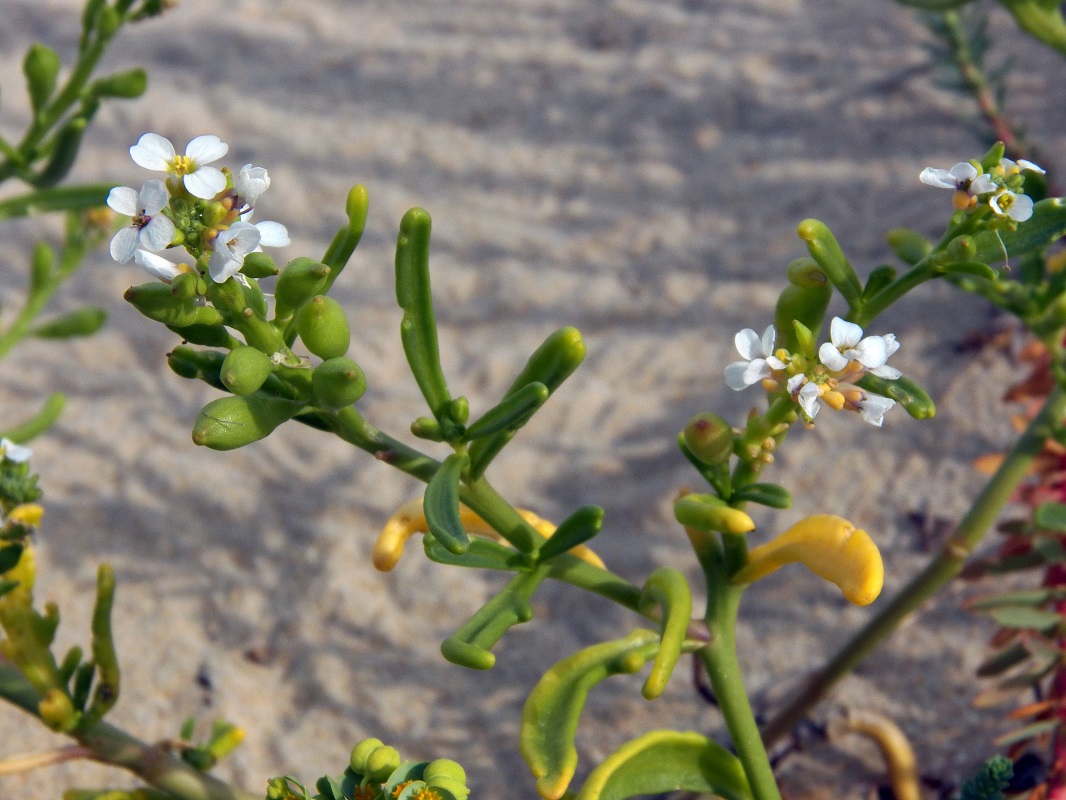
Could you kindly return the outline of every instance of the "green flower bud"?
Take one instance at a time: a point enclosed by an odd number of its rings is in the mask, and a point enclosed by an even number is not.
[[[706,412],[697,415],[690,419],[683,432],[684,442],[691,453],[703,463],[711,466],[727,462],[733,453],[734,432],[728,422],[716,414]]]
[[[852,267],[829,228],[817,219],[807,219],[800,223],[797,229],[798,236],[806,242],[810,254],[822,269],[826,276],[838,290],[851,307],[855,307],[861,296],[861,285]]]
[[[88,92],[97,97],[107,97],[131,99],[142,96],[147,88],[147,76],[145,71],[139,67],[117,72],[94,81],[88,88]]]
[[[54,92],[61,63],[58,54],[50,48],[40,43],[34,43],[28,50],[23,62],[23,71],[27,80],[27,86],[32,108],[34,112],[40,111]]]
[[[390,746],[381,746],[372,751],[366,761],[367,770],[365,776],[371,781],[381,783],[387,781],[390,776],[401,764],[401,759],[397,750]]]
[[[411,423],[410,429],[413,435],[419,438],[438,442],[443,441],[443,432],[440,425],[434,418],[424,416],[418,418]]]
[[[300,412],[305,407],[301,403],[279,398],[254,395],[244,396],[229,396],[217,399],[207,404],[199,413],[192,432],[193,444],[217,450],[229,450],[241,447],[266,437],[277,427]]]
[[[122,296],[145,316],[159,322],[180,328],[189,325],[217,325],[223,323],[223,316],[213,307],[197,305],[194,300],[175,297],[171,291],[171,287],[161,283],[151,283],[130,287]]]
[[[325,409],[336,410],[350,406],[362,397],[366,389],[366,377],[356,362],[346,357],[339,357],[322,362],[312,373],[312,389],[316,404]]]
[[[977,245],[973,238],[964,235],[956,237],[949,242],[946,248],[946,253],[951,260],[957,262],[967,262],[975,260],[977,249]]]
[[[51,729],[58,732],[69,732],[78,723],[78,715],[73,706],[71,700],[65,692],[57,688],[49,688],[38,704],[38,711],[43,722]]]
[[[247,395],[259,389],[273,371],[274,365],[269,356],[252,347],[238,345],[224,359],[220,374],[222,382],[234,395]]]
[[[926,237],[915,231],[905,228],[896,228],[889,231],[886,235],[887,242],[897,257],[905,263],[915,265],[927,256],[932,251],[932,244]]]
[[[383,742],[377,738],[368,738],[358,742],[351,752],[350,759],[350,766],[352,770],[360,775],[366,775],[368,771],[367,761],[373,751],[383,746]]]
[[[318,295],[300,308],[296,315],[296,329],[300,338],[309,351],[315,355],[327,360],[343,356],[348,350],[350,343],[350,329],[342,307],[333,299],[323,295]]]
[[[298,309],[324,290],[330,271],[329,267],[308,257],[300,257],[288,263],[280,273],[275,289],[275,318],[281,320],[287,319]]]
[[[245,257],[241,271],[246,277],[258,279],[276,276],[280,271],[271,257],[262,251],[258,251],[250,253]]]
[[[198,273],[192,272],[187,272],[179,275],[173,279],[170,285],[171,294],[175,297],[181,299],[195,299],[200,293],[199,288],[202,278]]]
[[[460,426],[465,425],[469,418],[469,404],[466,396],[461,396],[450,401],[447,406],[447,415],[453,422]]]
[[[103,325],[107,318],[107,312],[101,308],[91,307],[85,307],[63,315],[32,329],[32,335],[42,338],[65,338],[87,336],[97,332]]]
[[[448,759],[443,758],[430,761],[423,770],[422,780],[428,783],[434,783],[436,778],[450,778],[458,781],[464,784],[467,778],[464,768],[458,762]]]
[[[221,381],[221,370],[225,355],[217,350],[197,350],[191,347],[182,345],[177,347],[167,355],[168,364],[175,373],[181,377],[202,380],[215,388],[226,390],[226,386]]]

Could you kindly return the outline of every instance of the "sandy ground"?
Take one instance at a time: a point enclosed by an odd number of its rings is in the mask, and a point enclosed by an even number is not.
[[[736,329],[768,325],[787,261],[804,253],[794,225],[808,215],[830,223],[862,274],[889,257],[881,234],[899,224],[936,234],[949,198],[916,182],[923,165],[947,166],[983,151],[966,102],[934,85],[921,22],[890,2],[827,0],[412,0],[403,3],[240,0],[225,4],[186,0],[170,15],[125,31],[108,59],[110,66],[146,65],[152,84],[142,100],[107,105],[91,131],[75,179],[138,184],[145,176],[126,155],[141,133],[155,130],[179,144],[208,131],[231,143],[228,164],[262,163],[274,178],[258,217],[286,223],[294,241],[278,259],[321,253],[339,222],[347,187],[364,182],[372,199],[367,235],[336,290],[354,320],[353,349],[372,387],[360,406],[369,420],[394,433],[424,411],[402,361],[391,281],[392,245],[402,211],[419,204],[434,214],[434,276],[446,373],[476,411],[491,405],[529,351],[556,326],[576,325],[590,346],[586,364],[496,463],[493,482],[513,501],[556,519],[585,502],[603,505],[608,519],[597,548],[615,570],[637,582],[660,565],[676,565],[696,580],[695,564],[669,509],[674,491],[697,480],[672,443],[691,414],[714,409],[739,421],[758,393],[734,394],[721,381]],[[478,798],[529,798],[534,788],[515,745],[522,699],[545,669],[568,652],[631,630],[639,620],[566,587],[550,586],[537,595],[536,620],[506,636],[491,673],[466,672],[442,661],[438,644],[489,597],[499,577],[444,570],[413,551],[387,576],[372,571],[368,555],[377,530],[395,506],[419,493],[415,482],[328,437],[289,425],[258,445],[225,455],[196,449],[187,436],[198,408],[216,393],[169,374],[162,356],[177,340],[121,302],[121,291],[142,276],[99,251],[62,296],[64,308],[91,301],[112,312],[104,334],[66,347],[29,343],[0,367],[1,422],[9,424],[51,390],[67,391],[70,405],[54,432],[34,445],[49,514],[41,539],[40,597],[60,603],[62,643],[85,642],[96,564],[114,564],[125,689],[112,719],[147,740],[175,736],[184,717],[232,719],[248,729],[248,740],[219,773],[255,790],[271,775],[339,773],[355,740],[373,734],[413,757],[454,756],[466,765]],[[998,355],[962,353],[956,345],[990,319],[984,305],[931,285],[880,320],[875,332],[895,331],[904,346],[892,361],[929,387],[942,413],[922,424],[895,410],[880,431],[851,415],[824,415],[815,431],[796,431],[769,477],[787,481],[797,497],[792,511],[759,517],[761,538],[809,512],[840,512],[863,526],[884,546],[889,595],[929,558],[910,512],[955,520],[982,483],[969,461],[1010,440],[997,395],[1015,371]],[[957,611],[964,588],[950,588],[864,666],[819,713],[850,703],[889,712],[914,740],[923,772],[953,781],[989,754],[1002,718],[969,708],[988,626]],[[755,697],[779,693],[870,616],[798,569],[776,575],[747,594],[739,642]],[[664,726],[721,733],[720,721],[681,675],[655,704],[639,698],[639,678],[617,679],[596,689],[579,735],[580,773],[634,734]],[[75,0],[4,0],[0,44],[4,135],[15,135],[25,123],[18,69],[27,42],[38,38],[69,54],[77,35]],[[1008,102],[1062,169],[1062,65],[1012,35],[1009,20],[994,14],[994,29],[1017,60]],[[848,739],[835,749],[819,743],[782,766],[783,787],[791,797],[863,797],[882,779],[873,748]],[[80,765],[0,780],[0,796],[44,800],[73,785],[129,784],[122,773]],[[0,252],[4,298],[22,292],[28,247],[55,229],[35,220],[5,227]],[[0,709],[1,754],[43,749],[58,742],[13,710]]]

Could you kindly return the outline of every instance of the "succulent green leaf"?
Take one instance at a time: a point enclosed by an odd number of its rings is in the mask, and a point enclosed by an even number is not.
[[[656,607],[660,609],[661,619],[661,632],[660,645],[650,673],[643,686],[642,693],[645,698],[651,700],[661,696],[667,685],[677,662],[681,655],[687,629],[692,617],[692,603],[691,590],[683,574],[676,569],[665,567],[653,572],[647,580],[641,594],[640,611],[647,616]]]
[[[456,554],[462,554],[470,548],[470,538],[463,527],[460,516],[459,486],[465,470],[470,462],[466,453],[454,453],[446,458],[427,484],[423,506],[425,516],[430,533],[449,551]]]
[[[28,50],[23,61],[23,71],[27,81],[27,87],[32,109],[35,114],[40,112],[54,92],[61,64],[58,54],[52,49],[41,43],[34,43]]]
[[[777,336],[776,346],[794,353],[804,352],[803,344],[800,340],[794,323],[798,322],[815,335],[820,330],[834,287],[828,283],[806,287],[791,284],[782,291],[776,304],[774,317]]]
[[[637,630],[621,639],[595,645],[584,649],[558,662],[541,678],[528,697],[523,710],[520,737],[520,750],[536,779],[538,793],[546,800],[557,800],[564,795],[575,772],[578,759],[574,740],[579,721],[590,689],[611,675],[636,673],[658,651],[660,635],[654,631]]]
[[[65,396],[61,393],[53,393],[45,402],[42,407],[34,416],[15,427],[4,432],[4,436],[17,444],[21,444],[31,440],[52,426],[58,419],[65,405]]]
[[[96,601],[94,607],[91,626],[93,663],[95,663],[97,680],[90,704],[81,722],[82,726],[87,727],[102,719],[118,700],[120,688],[120,669],[113,637],[111,617],[115,590],[115,575],[110,565],[102,564],[98,568]]]
[[[731,502],[749,502],[759,504],[778,509],[787,509],[791,507],[791,493],[784,487],[776,484],[764,483],[753,483],[738,489],[731,497]]]
[[[842,251],[837,241],[827,226],[819,220],[807,219],[800,223],[797,229],[799,235],[806,243],[810,254],[820,266],[830,281],[854,310],[861,305],[862,287],[850,263]],[[813,331],[817,328],[808,325]]]
[[[1016,730],[998,737],[993,741],[997,747],[1006,747],[1012,744],[1037,737],[1056,730],[1062,721],[1056,718],[1032,723]]]
[[[698,733],[661,730],[650,732],[625,744],[594,769],[577,795],[575,800],[618,800],[643,795],[656,795],[681,790],[733,800],[749,800],[753,797],[739,759],[719,744]]]
[[[423,540],[423,546],[427,557],[434,562],[452,566],[509,571],[515,571],[529,567],[527,556],[493,540],[479,537],[472,538],[468,551],[458,555],[448,551],[434,536],[425,536]]]
[[[887,232],[886,239],[893,252],[902,262],[914,266],[931,253],[933,245],[926,237],[916,231],[905,228],[896,228]],[[870,279],[866,286],[870,287]],[[870,293],[868,288],[864,293]]]
[[[544,566],[533,570],[515,575],[501,591],[480,609],[454,634],[442,643],[441,652],[449,662],[474,669],[485,670],[494,666],[495,658],[490,650],[513,625],[529,621],[534,615],[529,601],[535,591],[550,573],[550,567]]]
[[[537,551],[537,560],[542,563],[568,551],[595,537],[601,529],[605,511],[600,507],[593,505],[587,505],[576,510],[560,524],[551,536]]]
[[[1049,198],[1034,204],[1032,217],[1026,221],[1018,224],[1016,230],[984,231],[974,236],[976,251],[972,260],[989,264],[1002,262],[1004,258],[1004,248],[1010,258],[1020,257],[1031,252],[1041,250],[1066,234],[1066,201],[1062,198]]]
[[[988,280],[996,280],[999,276],[998,272],[987,264],[977,261],[962,261],[945,264],[937,268],[937,272],[941,274],[979,277]]]
[[[979,665],[975,671],[975,675],[979,677],[994,677],[1027,660],[1031,656],[1028,650],[1022,643],[1016,642],[992,655]]]
[[[18,543],[12,543],[0,548],[0,574],[7,572],[16,566],[24,549],[22,545]]]
[[[88,94],[101,98],[106,97],[126,99],[133,99],[142,96],[147,88],[148,83],[146,71],[138,67],[123,70],[93,81],[86,90]]]
[[[1064,618],[1056,612],[1037,609],[1030,606],[1004,606],[987,610],[988,615],[998,624],[1008,628],[1032,629],[1047,632],[1063,624]]]
[[[364,231],[367,219],[369,198],[366,186],[356,185],[349,191],[346,201],[347,224],[338,231],[323,257],[322,262],[331,268],[331,272],[326,284],[325,290],[329,289],[347,263],[358,244]]]
[[[586,348],[579,331],[571,327],[565,327],[554,332],[536,349],[503,397],[508,398],[532,384],[543,384],[552,394],[572,374],[584,359]],[[493,459],[529,418],[519,420],[516,424],[473,442],[470,448],[471,464],[470,473],[472,478],[480,477]]]
[[[463,438],[467,441],[482,438],[509,428],[517,429],[526,422],[539,407],[548,399],[550,392],[544,384],[536,382],[523,387],[516,392],[503,398],[497,405],[487,411],[474,423],[467,428]]]
[[[49,158],[44,167],[30,182],[36,188],[47,188],[55,185],[64,178],[74,165],[88,121],[83,117],[74,117],[64,125],[55,138]]]

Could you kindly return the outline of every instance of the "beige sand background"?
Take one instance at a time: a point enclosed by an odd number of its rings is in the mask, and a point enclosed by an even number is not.
[[[881,234],[899,224],[935,234],[949,198],[916,182],[923,165],[947,166],[983,151],[966,102],[932,84],[927,33],[912,13],[879,0],[412,0],[408,2],[186,1],[165,17],[125,31],[108,58],[109,67],[147,66],[151,89],[138,101],[109,104],[98,116],[73,179],[139,184],[145,177],[126,150],[146,130],[178,143],[211,131],[230,143],[229,165],[262,164],[274,179],[257,216],[286,223],[294,241],[278,259],[321,253],[341,220],[345,191],[357,181],[370,187],[371,214],[365,239],[336,289],[355,326],[352,352],[371,380],[361,407],[370,421],[400,434],[422,410],[416,387],[403,368],[390,268],[396,228],[404,209],[421,204],[434,215],[434,277],[446,372],[477,413],[493,402],[529,351],[554,328],[573,323],[589,342],[587,363],[496,463],[493,481],[515,502],[557,519],[584,502],[603,505],[608,519],[597,547],[613,569],[635,581],[669,563],[698,578],[683,535],[670,518],[670,498],[695,478],[672,442],[689,415],[712,408],[739,421],[759,393],[731,393],[720,380],[737,329],[768,325],[787,261],[804,253],[794,225],[808,215],[828,221],[863,274],[888,256]],[[633,628],[639,620],[562,585],[537,594],[537,619],[506,636],[491,673],[467,672],[443,662],[437,646],[491,595],[500,577],[445,570],[413,551],[387,576],[372,571],[368,556],[376,532],[394,507],[420,492],[415,482],[326,436],[291,424],[255,446],[227,455],[196,449],[187,435],[198,408],[217,393],[169,374],[163,356],[178,340],[122,303],[123,288],[144,278],[100,249],[62,295],[63,308],[93,302],[112,312],[104,334],[66,347],[29,343],[0,368],[1,423],[10,424],[52,390],[66,391],[70,405],[54,432],[34,445],[49,515],[40,538],[40,595],[62,608],[61,643],[85,642],[96,564],[112,562],[120,579],[116,613],[125,684],[114,721],[151,740],[175,735],[183,717],[226,718],[247,727],[249,738],[219,773],[255,790],[271,775],[339,773],[355,740],[374,734],[414,757],[451,756],[466,764],[476,797],[502,799],[535,796],[515,743],[522,698],[558,657]],[[824,414],[815,431],[796,431],[769,478],[786,480],[798,498],[792,511],[759,517],[762,538],[811,511],[843,513],[872,532],[885,549],[889,595],[929,558],[911,511],[955,520],[981,485],[969,462],[1010,439],[997,397],[1015,372],[1000,355],[959,352],[960,341],[991,318],[983,304],[930,285],[877,324],[904,344],[893,362],[929,387],[942,412],[919,424],[895,410],[880,431],[851,415]],[[956,610],[966,588],[949,589],[853,676],[819,716],[847,702],[888,712],[915,741],[923,772],[953,781],[988,754],[1003,720],[969,705],[989,626]],[[873,613],[847,606],[832,588],[798,569],[779,574],[748,593],[739,640],[755,697],[779,693]],[[695,696],[683,670],[662,700],[640,699],[639,678],[617,679],[596,689],[579,734],[580,776],[621,742],[650,728],[669,726],[721,733],[720,717]],[[18,65],[28,42],[39,38],[69,55],[77,36],[76,0],[3,0],[0,51],[3,134],[13,136],[26,124]],[[1009,104],[1046,148],[1048,165],[1063,168],[1063,65],[1014,35],[1009,20],[995,12],[992,28],[1018,64],[1009,81]],[[881,778],[873,748],[848,739],[836,750],[817,742],[782,766],[783,787],[791,797],[864,797]],[[0,797],[46,800],[71,785],[129,784],[125,774],[77,765],[0,781]],[[30,243],[56,229],[35,219],[3,228],[0,280],[6,307],[21,294]],[[15,710],[0,709],[0,754],[33,751],[58,743]]]

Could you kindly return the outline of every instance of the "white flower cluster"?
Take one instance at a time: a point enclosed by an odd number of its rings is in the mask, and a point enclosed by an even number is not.
[[[290,241],[286,228],[278,222],[251,223],[250,218],[255,204],[271,183],[266,169],[247,164],[231,182],[226,172],[209,165],[228,153],[228,145],[213,135],[198,136],[188,143],[184,155],[177,155],[172,142],[156,133],[145,133],[130,150],[133,161],[143,168],[167,173],[167,181],[147,180],[139,192],[129,187],[116,187],[108,194],[107,203],[115,211],[131,218],[131,224],[117,231],[110,244],[110,255],[121,264],[133,260],[153,276],[168,282],[192,267],[161,257],[155,252],[174,246],[176,237],[195,256],[199,255],[190,245],[209,251],[208,270],[213,281],[221,283],[240,271],[246,255],[267,246],[276,247],[288,245]],[[189,241],[186,232],[177,230],[170,202],[177,195],[190,200],[200,219],[211,212],[210,205],[217,204],[215,214],[221,213],[221,221],[203,225],[202,233],[196,241]]]
[[[776,331],[773,325],[767,327],[761,338],[753,329],[745,329],[736,334],[735,345],[745,360],[729,364],[725,370],[726,384],[738,392],[759,382],[770,391],[778,390],[783,379],[789,394],[799,405],[808,421],[813,420],[820,408],[819,401],[833,408],[857,411],[867,423],[880,427],[886,412],[896,404],[894,400],[867,391],[854,384],[867,372],[892,381],[902,376],[898,370],[887,365],[887,360],[900,347],[894,334],[864,337],[860,326],[837,317],[831,321],[830,332],[831,341],[822,344],[818,351],[818,363],[810,365],[784,350],[774,350]]]
[[[27,461],[32,457],[32,452],[30,448],[15,443],[5,437],[0,438],[0,458],[19,463]]]
[[[1029,196],[1011,190],[1020,186],[1019,178],[1008,183],[1009,179],[1020,174],[1023,169],[1045,175],[1045,170],[1032,162],[1022,159],[1016,162],[1003,157],[997,166],[986,173],[980,173],[974,162],[959,162],[949,170],[927,167],[920,173],[919,180],[926,185],[954,190],[953,205],[958,210],[972,210],[978,205],[981,196],[986,196],[986,201],[997,217],[1010,219],[1016,222],[1024,222],[1032,216],[1034,203]]]

